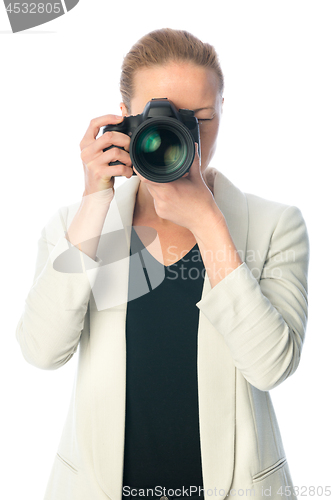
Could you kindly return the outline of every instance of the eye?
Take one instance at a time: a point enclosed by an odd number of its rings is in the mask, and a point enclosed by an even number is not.
[[[198,113],[198,115],[195,115],[199,123],[205,123],[209,122],[213,120],[215,116],[215,113]]]
[[[210,107],[211,108],[204,108],[198,109],[195,111],[195,115],[198,121],[199,125],[207,124],[212,121],[215,117],[216,113],[214,109]]]
[[[207,123],[213,120],[211,119],[213,118],[208,119],[204,119],[198,118],[198,121],[199,125],[204,125],[202,124]]]

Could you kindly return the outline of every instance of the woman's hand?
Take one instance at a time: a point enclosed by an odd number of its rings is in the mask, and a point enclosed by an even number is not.
[[[114,195],[114,176],[123,175],[129,178],[133,174],[130,157],[128,152],[130,139],[127,135],[117,132],[108,132],[102,135],[96,140],[101,126],[119,123],[124,118],[113,115],[106,115],[92,120],[80,144],[82,161],[84,170],[85,188],[79,208],[68,229],[66,237],[73,245],[92,259],[95,259],[101,233],[109,207]],[[108,163],[120,160],[124,165],[109,166]],[[103,150],[112,145],[117,146],[104,152]],[[118,149],[122,146],[125,150]]]
[[[125,134],[117,132],[107,132],[96,139],[101,127],[110,124],[116,124],[122,121],[123,117],[108,114],[91,120],[90,124],[80,144],[81,155],[84,171],[85,187],[84,196],[107,189],[114,187],[114,176],[124,176],[128,178],[132,176],[133,172],[131,168],[132,164],[129,153],[130,137]],[[125,165],[119,165],[109,166],[109,162],[113,162],[118,160]],[[111,145],[118,146],[103,152],[103,150]],[[119,149],[121,146],[125,150]]]
[[[144,183],[154,200],[155,211],[159,217],[169,220],[178,225],[185,227],[195,234],[205,222],[208,216],[213,215],[215,220],[223,219],[223,215],[219,209],[215,201],[212,193],[204,181],[201,171],[201,167],[196,144],[196,153],[194,161],[188,173],[179,179],[168,183],[158,183],[147,180],[143,177],[135,170],[142,183]]]

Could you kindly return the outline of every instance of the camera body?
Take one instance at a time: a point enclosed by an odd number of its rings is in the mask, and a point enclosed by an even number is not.
[[[138,172],[147,179],[156,182],[170,182],[181,177],[190,169],[195,157],[195,142],[198,142],[198,150],[200,156],[200,138],[198,121],[192,110],[184,109],[177,110],[174,104],[166,98],[153,99],[147,103],[142,114],[125,117],[121,123],[114,125],[108,125],[103,128],[103,133],[110,131],[115,131],[123,133],[131,137],[129,153],[133,164]],[[117,161],[108,163],[113,166],[122,163]],[[110,146],[102,151],[110,149],[118,146]]]

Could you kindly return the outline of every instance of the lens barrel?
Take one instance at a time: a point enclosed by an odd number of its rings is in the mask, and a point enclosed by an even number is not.
[[[189,169],[194,161],[195,153],[195,142],[191,133],[187,127],[177,119],[169,117],[157,117],[145,120],[133,133],[130,144],[130,156],[133,164],[138,172],[145,178],[154,182],[164,183],[173,181],[183,176]]]

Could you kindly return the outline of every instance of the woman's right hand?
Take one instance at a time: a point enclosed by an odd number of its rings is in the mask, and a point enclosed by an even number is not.
[[[108,114],[91,120],[90,124],[80,144],[81,154],[81,158],[84,170],[85,186],[84,196],[88,195],[114,187],[114,176],[124,176],[129,179],[133,174],[132,165],[129,153],[130,137],[125,134],[118,132],[107,132],[96,139],[101,127],[110,124],[119,124],[123,119],[123,117]],[[110,166],[108,162],[121,161],[124,165],[119,165]],[[116,146],[104,152],[102,150],[112,145]],[[121,146],[125,150],[119,149]]]

